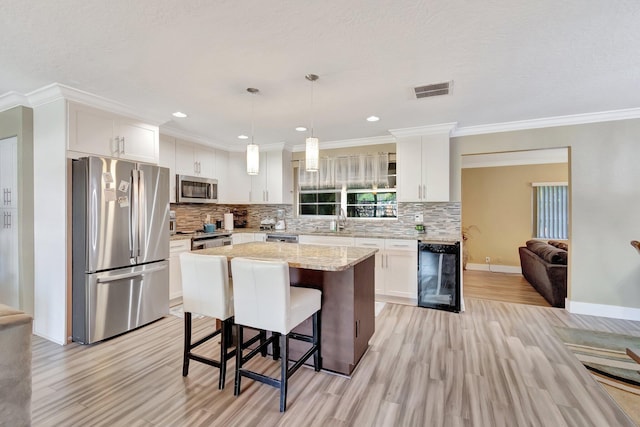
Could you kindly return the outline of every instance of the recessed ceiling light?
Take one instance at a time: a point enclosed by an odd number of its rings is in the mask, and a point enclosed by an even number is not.
[[[182,112],[178,111],[171,114],[175,117],[180,118],[186,118],[187,116],[188,115]]]
[[[367,119],[366,120],[370,122],[375,122],[380,120],[380,118],[376,116],[372,116],[374,115],[367,117]]]
[[[296,131],[301,132],[307,131],[307,128],[303,126],[299,126],[295,128]]]
[[[248,136],[243,134],[244,135],[240,135],[239,134],[238,139],[244,139],[242,140],[247,139],[248,139]]]

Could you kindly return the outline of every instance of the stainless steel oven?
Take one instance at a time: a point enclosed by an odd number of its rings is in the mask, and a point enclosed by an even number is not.
[[[217,203],[218,199],[218,181],[214,179],[182,175],[177,175],[176,178],[177,182],[176,189],[176,203]]]

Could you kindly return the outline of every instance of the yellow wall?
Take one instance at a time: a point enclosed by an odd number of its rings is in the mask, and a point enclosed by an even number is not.
[[[520,266],[518,248],[532,237],[532,182],[568,182],[568,166],[565,162],[559,164],[549,164],[474,168],[462,169],[462,226],[469,228],[469,237],[465,244],[469,254],[469,263],[484,264],[487,256],[491,257],[491,264],[514,266]]]

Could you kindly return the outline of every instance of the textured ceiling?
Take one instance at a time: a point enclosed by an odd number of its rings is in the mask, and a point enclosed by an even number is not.
[[[255,139],[259,144],[281,142],[296,146],[306,137],[292,128],[310,123],[311,85],[303,76],[313,72],[321,77],[315,84],[315,133],[323,142],[388,135],[387,130],[451,122],[466,126],[640,107],[640,2],[589,0],[488,1],[454,0],[413,1],[403,0],[271,0],[140,0],[65,0],[47,1],[1,0],[0,21],[0,94],[11,91],[25,94],[55,81],[126,105],[143,114],[167,118],[167,126],[229,146],[245,145],[236,136],[250,133],[251,96],[244,90],[249,86],[261,89],[255,100]],[[453,93],[448,96],[415,100],[412,91],[413,86],[453,80]],[[172,120],[171,113],[179,109],[189,114],[189,119]],[[372,113],[382,118],[377,124],[364,121]]]

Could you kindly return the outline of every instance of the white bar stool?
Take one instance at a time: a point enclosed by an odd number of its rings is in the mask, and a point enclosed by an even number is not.
[[[272,331],[272,337],[244,357],[241,350],[236,353],[235,387],[234,394],[238,397],[241,387],[241,377],[246,377],[280,389],[280,413],[286,410],[287,383],[289,378],[310,356],[314,355],[314,367],[317,373],[322,367],[320,337],[321,290],[290,286],[289,267],[286,262],[276,261],[265,261],[236,257],[231,260],[231,265],[234,290],[234,300],[235,322],[237,326],[237,335],[242,336],[243,327],[247,327]],[[261,348],[265,348],[268,343],[272,343],[273,357],[282,359],[280,380],[243,368],[243,364],[253,357]],[[310,349],[289,368],[289,337],[311,343]],[[313,335],[309,336],[290,332],[298,325],[313,315]]]
[[[233,292],[229,281],[227,256],[202,255],[190,253],[181,253],[180,259],[183,293],[184,321],[184,337],[183,376],[188,376],[189,361],[193,360],[219,368],[219,389],[223,389],[225,381],[227,360],[235,356],[236,350],[228,352],[228,347],[232,339],[232,331],[234,307],[233,302]],[[221,328],[193,343],[192,342],[192,312],[218,319],[222,322]],[[221,335],[220,360],[216,360],[192,353],[193,349],[208,341],[218,335]]]

